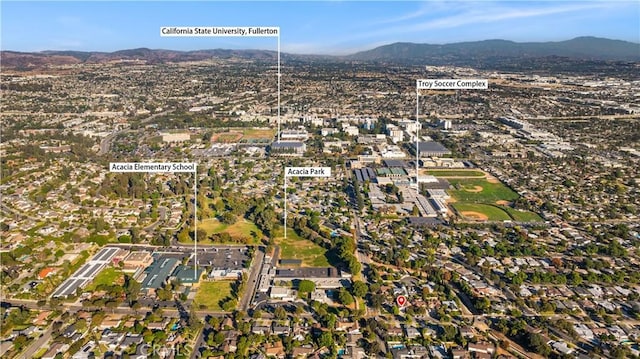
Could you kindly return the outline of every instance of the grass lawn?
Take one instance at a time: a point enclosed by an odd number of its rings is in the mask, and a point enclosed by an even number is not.
[[[100,272],[94,279],[92,283],[84,290],[87,291],[92,291],[96,289],[100,285],[112,285],[120,283],[123,274],[121,270],[113,267],[107,267]]]
[[[432,175],[438,177],[476,177],[481,178],[485,177],[485,173],[481,171],[475,170],[465,170],[459,169],[461,170],[426,170],[427,174]]]
[[[460,187],[461,189],[450,190],[449,193],[459,202],[476,203],[494,203],[499,200],[512,201],[518,198],[518,194],[502,183],[491,183],[484,179],[449,179],[448,181],[455,187]]]
[[[501,206],[501,208],[505,210],[513,219],[514,221],[521,222],[541,222],[542,218],[537,214],[533,212],[529,211],[522,211],[509,207],[505,207]]]
[[[282,230],[281,230],[275,234],[275,241],[280,247],[280,259],[302,259],[302,266],[315,267],[328,267],[330,265],[326,256],[326,249],[308,240],[301,238],[290,227],[287,231],[287,236],[286,240],[284,239]]]
[[[197,308],[201,305],[206,306],[208,310],[216,310],[220,311],[224,310],[220,306],[220,302],[231,295],[231,287],[232,281],[205,281],[200,284],[194,300],[195,307]]]
[[[256,129],[252,128],[250,129],[244,129],[243,132],[243,139],[248,140],[253,140],[266,139],[271,140],[274,138],[275,134],[275,130],[271,129]]]
[[[35,358],[40,358],[44,356],[49,349],[50,348],[46,347],[38,350],[33,356]]]
[[[236,223],[231,225],[225,224],[214,218],[207,219],[203,220],[198,223],[198,228],[206,231],[208,235],[226,232],[233,238],[249,238],[249,244],[258,244],[263,236],[263,234],[254,223],[243,218],[239,217]],[[206,243],[206,241],[202,241],[202,243]]]
[[[242,137],[243,136],[239,133],[221,133],[216,135],[216,142],[221,143],[234,143],[239,141]]]
[[[511,217],[502,209],[498,207],[492,205],[476,203],[454,203],[453,206],[458,212],[475,212],[486,215],[487,219],[491,221],[498,221],[511,220]]]

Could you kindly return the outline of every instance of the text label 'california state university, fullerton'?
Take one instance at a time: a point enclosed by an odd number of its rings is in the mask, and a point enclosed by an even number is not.
[[[418,79],[416,83],[417,89],[438,90],[473,90],[488,89],[488,79]]]
[[[160,27],[160,37],[275,37],[280,35],[280,27],[231,27],[209,26],[190,26],[188,27]]]
[[[195,173],[198,164],[191,162],[119,162],[117,163],[110,163],[109,168],[110,172],[147,173]]]
[[[285,167],[285,176],[288,177],[331,177],[331,167]]]

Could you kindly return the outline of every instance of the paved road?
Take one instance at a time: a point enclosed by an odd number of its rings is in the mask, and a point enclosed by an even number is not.
[[[204,337],[203,333],[205,328],[210,327],[208,326],[210,325],[206,324],[198,331],[200,332],[196,333],[194,346],[192,351],[190,355],[190,359],[195,359],[199,357],[199,349],[202,344],[203,340],[204,342]]]
[[[37,351],[44,347],[51,337],[53,324],[50,324],[46,329],[43,334],[29,345],[18,357],[19,358],[29,359],[33,357]],[[52,323],[59,319],[59,315],[58,317],[54,318],[51,322]]]
[[[42,218],[34,217],[19,211],[7,206],[4,204],[0,204],[0,209],[11,213],[12,214],[38,222],[42,220]]]
[[[99,149],[98,155],[104,155],[108,153],[110,149],[112,141],[118,134],[128,132],[137,132],[137,130],[133,130],[125,129],[127,130],[122,130],[114,132],[110,134],[101,140],[100,147],[100,151]],[[141,125],[146,123],[159,116],[166,114],[174,110],[168,110],[155,114],[154,114],[145,119],[140,121]]]
[[[251,262],[250,273],[248,277],[244,292],[239,304],[239,310],[246,311],[251,303],[257,287],[260,273],[262,267],[265,254],[261,248],[261,246],[254,251],[254,257]]]

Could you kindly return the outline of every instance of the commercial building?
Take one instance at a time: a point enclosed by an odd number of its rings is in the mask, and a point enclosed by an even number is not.
[[[322,128],[321,131],[321,136],[326,137],[326,136],[334,134],[339,133],[339,130],[336,128]]]
[[[318,268],[303,267],[299,268],[280,268],[276,270],[275,279],[279,279],[291,281],[308,280],[315,282],[317,288],[340,288],[349,285],[348,275],[341,275],[337,269],[333,267],[324,267]]]
[[[377,176],[380,177],[393,177],[395,178],[405,176],[407,175],[407,172],[402,168],[396,167],[392,168],[388,168],[384,167],[386,168],[381,168],[377,169]]]
[[[370,168],[365,167],[365,168],[358,169],[354,169],[354,173],[356,177],[356,178],[359,182],[363,182],[368,181],[372,182],[375,180],[376,176],[375,172]]]
[[[278,287],[274,286],[270,288],[269,298],[284,301],[294,301],[295,297],[294,293],[291,289],[284,287]]]
[[[137,271],[140,268],[145,268],[153,263],[153,258],[150,252],[146,251],[139,251],[135,252],[131,252],[128,256],[124,258],[123,263],[124,264],[123,269],[124,271],[133,272]]]
[[[194,268],[189,266],[179,265],[175,270],[171,278],[179,281],[182,285],[192,286],[198,283],[202,276],[203,270],[199,268],[194,270]]]
[[[352,136],[357,136],[359,135],[359,131],[358,127],[354,126],[348,126],[343,129],[343,130],[347,135]]]
[[[513,128],[518,129],[522,129],[526,127],[528,127],[528,123],[524,121],[518,120],[514,118],[510,117],[501,117],[497,119],[502,123]]]
[[[419,157],[440,157],[451,154],[451,151],[438,142],[432,141],[426,141],[422,142],[419,142],[418,145]]]
[[[141,285],[141,289],[146,290],[153,293],[164,285],[180,262],[178,259],[174,258],[158,257],[154,260],[153,264],[146,269],[146,275]]]
[[[382,144],[387,142],[386,136],[383,134],[374,134],[370,135],[359,135],[356,141],[360,144]]]
[[[383,159],[402,159],[407,157],[405,152],[403,152],[401,148],[399,146],[395,145],[388,145],[384,146],[380,146],[380,153]]]
[[[213,280],[236,280],[241,278],[242,276],[243,271],[239,269],[230,269],[226,268],[228,269],[213,269],[209,274],[209,278]]]
[[[270,154],[274,156],[302,156],[306,150],[306,146],[303,142],[293,141],[284,141],[280,142],[273,142],[270,147]]]

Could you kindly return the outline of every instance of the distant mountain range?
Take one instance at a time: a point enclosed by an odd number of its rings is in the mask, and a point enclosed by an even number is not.
[[[280,54],[283,60],[364,61],[430,65],[466,65],[482,67],[492,67],[516,63],[521,60],[527,61],[546,58],[597,61],[640,61],[640,44],[631,42],[591,37],[581,37],[570,40],[557,42],[538,42],[520,43],[503,40],[489,40],[473,42],[465,42],[441,45],[406,43],[394,43],[346,56]],[[2,67],[24,69],[37,68],[49,65],[57,65],[91,63],[100,63],[125,60],[141,60],[152,63],[196,61],[214,58],[235,58],[259,60],[276,60],[277,52],[264,50],[227,50],[221,49],[190,51],[158,50],[141,48],[112,52],[48,51],[29,53],[10,51],[0,51]]]
[[[473,42],[464,42],[441,45],[406,43],[395,43],[379,47],[347,56],[349,59],[365,61],[414,62],[419,61],[426,64],[437,64],[452,61],[456,62],[462,60],[487,61],[498,58],[539,58],[552,56],[583,60],[628,61],[640,61],[640,44],[631,42],[592,37],[579,37],[571,40],[556,42],[536,42],[520,43],[503,40],[489,40]]]

